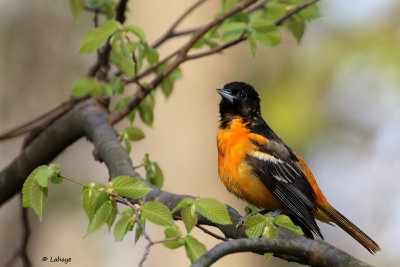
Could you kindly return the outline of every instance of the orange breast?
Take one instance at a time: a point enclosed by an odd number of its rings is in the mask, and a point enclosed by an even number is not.
[[[255,145],[250,140],[252,139],[261,144],[266,143],[267,140],[261,136],[250,133],[250,130],[243,126],[243,121],[238,118],[232,120],[230,126],[225,129],[220,129],[217,134],[217,141],[219,158],[218,167],[220,177],[227,189],[238,197],[258,207],[270,210],[275,210],[282,207],[282,203],[268,190],[259,178],[255,176],[251,169],[251,166],[245,161],[246,155],[255,149]]]

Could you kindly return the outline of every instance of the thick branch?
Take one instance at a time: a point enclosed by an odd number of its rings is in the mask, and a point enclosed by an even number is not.
[[[259,254],[270,252],[274,253],[274,255],[287,260],[309,265],[314,266],[328,267],[335,266],[357,267],[366,266],[370,266],[354,258],[345,252],[338,249],[323,241],[293,239],[289,240],[279,239],[253,238],[255,239],[243,238],[242,239],[230,240],[220,243],[200,257],[200,258],[191,265],[191,267],[200,267],[209,266],[221,258],[232,253],[245,252],[251,252]]]

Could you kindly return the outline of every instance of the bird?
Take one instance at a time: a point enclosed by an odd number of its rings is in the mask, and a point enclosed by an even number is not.
[[[217,134],[218,164],[218,171],[221,181],[229,191],[239,198],[259,208],[269,211],[282,211],[290,216],[295,224],[301,227],[307,238],[314,239],[314,234],[324,239],[316,220],[330,224],[334,223],[345,231],[369,251],[373,254],[381,250],[378,244],[331,205],[322,192],[315,179],[313,174],[302,157],[281,140],[278,136],[269,126],[262,117],[260,107],[260,99],[256,90],[249,84],[242,82],[232,82],[227,84],[221,89],[216,90],[222,97],[219,105],[220,119]]]

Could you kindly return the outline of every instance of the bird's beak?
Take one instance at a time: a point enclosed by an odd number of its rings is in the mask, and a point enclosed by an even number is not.
[[[232,94],[230,89],[225,89],[226,88],[222,89],[217,89],[217,91],[222,97],[226,99],[232,103],[233,103],[234,98],[235,98]]]

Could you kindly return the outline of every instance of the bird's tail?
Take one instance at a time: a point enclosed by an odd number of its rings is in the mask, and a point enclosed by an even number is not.
[[[373,254],[376,252],[381,250],[378,244],[374,241],[366,234],[351,222],[344,216],[329,204],[322,207],[319,207],[331,220],[333,222],[339,226],[356,240],[363,246],[371,253]]]

